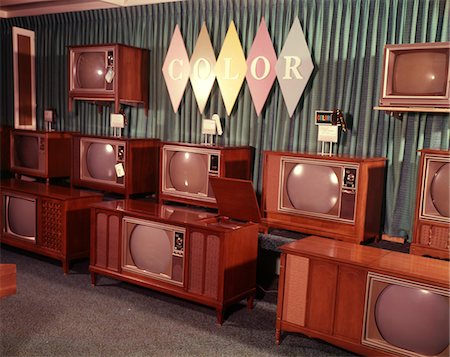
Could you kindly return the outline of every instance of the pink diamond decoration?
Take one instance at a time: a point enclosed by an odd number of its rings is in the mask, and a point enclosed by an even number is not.
[[[162,70],[173,108],[174,112],[177,112],[186,86],[189,79],[190,69],[190,65],[188,56],[182,36],[178,24],[175,28],[173,36],[166,56]]]
[[[191,66],[190,79],[200,112],[203,113],[207,101],[215,80],[215,70],[216,60],[214,52],[205,23],[203,23],[195,48],[191,57],[190,66]]]
[[[259,116],[268,96],[276,77],[275,67],[277,60],[276,54],[266,25],[265,19],[263,17],[251,48],[248,55],[247,62],[248,71],[247,69],[246,78],[257,115]]]
[[[295,19],[279,57],[276,66],[276,71],[278,80],[290,117],[292,117],[299,100],[310,77],[313,71],[314,66],[311,57],[302,29],[298,18]]]

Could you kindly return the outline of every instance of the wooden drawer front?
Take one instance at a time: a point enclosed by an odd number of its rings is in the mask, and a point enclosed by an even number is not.
[[[120,255],[119,249],[120,235],[120,221],[119,216],[107,214],[99,211],[96,215],[96,232],[95,261],[95,265],[99,267],[106,268],[116,271],[119,271],[120,263],[119,255]]]
[[[334,335],[351,340],[358,343],[361,342],[363,320],[365,299],[366,271],[360,269],[356,269],[344,266],[339,266],[338,284],[337,288],[334,324]]]
[[[291,255],[287,255],[286,260],[285,278],[283,302],[282,320],[298,325],[303,326],[305,325],[307,294],[308,279],[309,263],[309,259],[307,258]]]
[[[420,244],[428,246],[432,248],[445,249],[450,250],[450,229],[447,227],[443,227],[425,224],[422,224],[420,231]]]
[[[190,235],[189,258],[189,274],[188,291],[192,293],[198,294],[213,298],[217,298],[218,290],[218,281],[219,259],[220,241],[218,237],[213,235],[208,235],[202,232],[192,232]]]
[[[41,202],[41,235],[39,239],[39,246],[58,252],[62,252],[63,246],[64,226],[65,222],[64,211],[64,206],[62,202],[57,200],[43,199]]]
[[[310,263],[309,275],[308,294],[308,299],[309,303],[307,313],[307,318],[306,327],[316,331],[331,334],[333,326],[334,306],[338,269],[338,265],[329,262],[312,260]]]

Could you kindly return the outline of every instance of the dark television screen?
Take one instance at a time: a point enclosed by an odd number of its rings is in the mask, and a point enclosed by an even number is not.
[[[208,173],[208,167],[207,162],[208,156],[204,154],[185,152],[176,152],[170,160],[168,174],[173,187],[178,191],[192,193],[206,193],[207,191],[208,179],[207,181]]]
[[[7,209],[7,213],[8,225],[11,232],[19,236],[32,238],[36,238],[36,204],[34,200],[30,200],[22,198],[14,197],[10,196],[8,199]]]
[[[86,158],[86,166],[90,176],[95,179],[103,180],[108,181],[115,181],[116,177],[115,169],[116,161],[116,157],[115,148],[111,144],[103,143],[90,143],[86,151],[85,160]]]
[[[441,49],[443,50],[430,50],[400,51],[394,55],[394,59],[392,83],[392,95],[423,96],[429,95],[433,96],[446,94],[447,80],[448,80],[449,50]]]
[[[84,89],[103,89],[105,86],[105,52],[84,52],[79,54],[76,63],[76,87]]]
[[[171,238],[165,230],[143,225],[136,225],[131,233],[129,245],[130,254],[136,267],[142,270],[157,274],[163,274],[169,277],[171,276],[172,256],[172,247]]]
[[[14,135],[14,143],[15,165],[25,168],[34,169],[39,169],[39,137],[35,136],[21,135]]]
[[[449,200],[450,196],[450,164],[446,163],[437,170],[434,175],[431,182],[430,189],[430,193],[433,204],[435,208],[439,213],[441,215],[445,217],[450,217],[450,204]]]
[[[424,289],[400,286],[398,285],[387,285],[378,296],[375,307],[375,313],[376,325],[380,333],[386,342],[394,346],[417,353],[430,356],[439,354],[445,350],[449,344],[449,298]]]
[[[286,187],[287,195],[293,207],[299,210],[315,213],[329,213],[338,203],[340,191],[339,183],[339,179],[335,171],[331,167],[319,165],[301,163],[294,166],[287,176],[286,183]]]

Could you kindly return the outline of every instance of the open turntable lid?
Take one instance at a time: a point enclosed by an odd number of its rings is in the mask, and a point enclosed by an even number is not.
[[[225,216],[231,219],[235,219],[241,221],[250,221],[256,223],[261,223],[261,216],[255,192],[251,181],[238,179],[225,178],[221,178],[210,176],[210,182],[216,198],[219,214],[221,216]]]

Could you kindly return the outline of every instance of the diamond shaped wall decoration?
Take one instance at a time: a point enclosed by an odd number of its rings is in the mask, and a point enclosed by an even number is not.
[[[277,78],[290,116],[292,116],[306,85],[312,73],[314,67],[308,47],[298,18],[295,19],[282,50],[279,55],[276,67]]]
[[[190,71],[190,65],[188,56],[182,36],[178,24],[175,28],[174,32],[163,66],[162,70],[173,108],[174,112],[177,112],[186,86],[189,79]]]
[[[268,96],[276,76],[275,68],[277,60],[276,54],[266,25],[265,19],[263,17],[251,48],[248,55],[247,62],[247,71],[246,78],[257,115],[259,116]]]
[[[228,116],[231,112],[245,77],[247,69],[244,53],[233,21],[231,21],[220,52],[217,60],[216,69],[216,75],[219,86]]]
[[[216,60],[214,52],[205,23],[203,23],[195,48],[191,57],[190,66],[191,67],[190,78],[191,84],[196,98],[200,113],[203,113],[207,101],[215,80],[215,72]]]

